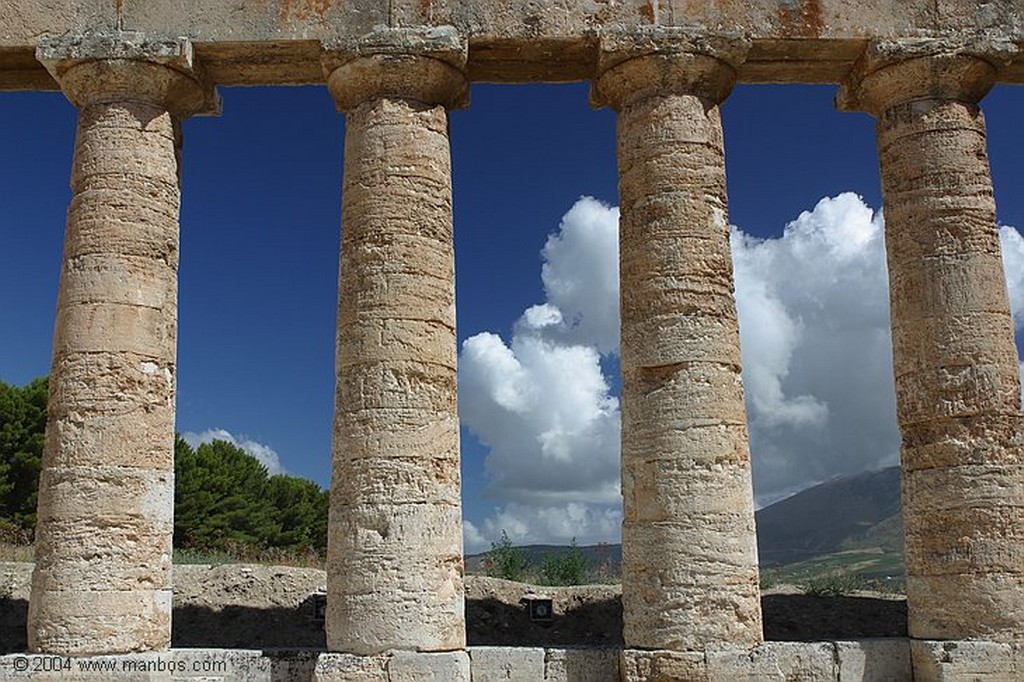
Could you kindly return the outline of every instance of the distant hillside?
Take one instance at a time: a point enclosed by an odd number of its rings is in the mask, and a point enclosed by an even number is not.
[[[808,489],[756,512],[760,564],[766,568],[792,566],[831,555],[846,555],[851,562],[868,554],[876,558],[871,562],[888,569],[880,572],[901,572],[903,541],[900,497],[899,467],[837,478]],[[621,545],[594,545],[581,548],[595,569],[603,563],[611,574],[618,577],[621,567]],[[538,565],[546,554],[565,550],[565,547],[550,545],[529,545],[523,547],[529,562]],[[467,572],[482,573],[485,553],[466,556]]]
[[[604,573],[613,576],[620,576],[622,561],[621,544],[600,544],[579,547],[588,561],[593,572],[604,567]],[[569,547],[556,545],[539,545],[526,545],[521,547],[529,563],[535,566],[540,564],[546,555],[566,551]],[[483,562],[488,552],[465,556],[466,572],[473,574],[481,574],[485,572]]]
[[[786,565],[845,550],[879,548],[887,552],[902,554],[903,547],[900,497],[899,466],[878,471],[837,478],[801,492],[761,510],[756,514],[760,563],[764,566]]]

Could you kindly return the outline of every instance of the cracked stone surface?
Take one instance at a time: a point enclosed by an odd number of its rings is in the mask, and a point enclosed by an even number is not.
[[[29,616],[29,646],[32,651],[73,654],[117,653],[165,649],[170,645],[175,346],[176,341],[180,132],[176,115],[178,93],[189,93],[194,82],[181,73],[150,63],[89,61],[74,65],[61,74],[63,83],[80,108],[71,184],[73,197],[69,208],[50,382],[49,418],[40,479],[36,557]],[[127,96],[135,83],[138,96]]]
[[[627,647],[702,651],[709,642],[758,643],[762,637],[750,467],[726,207],[724,146],[718,104],[731,87],[734,75],[730,67],[708,56],[685,55],[637,57],[612,67],[595,83],[595,100],[617,109],[621,215],[620,230],[622,416],[623,564],[624,639]]]
[[[1024,635],[1024,550],[1024,469],[1018,362],[1001,259],[983,116],[976,102],[995,82],[995,69],[989,62],[968,54],[917,57],[882,65],[846,87],[852,102],[875,116],[884,196],[898,418],[903,438],[901,455],[910,635],[920,639],[990,638],[999,641],[1019,641]]]
[[[329,529],[327,641],[329,650],[370,656],[388,650],[444,651],[465,648],[458,417],[457,413],[454,266],[451,177],[446,101],[425,103],[464,89],[462,81],[449,88],[452,70],[426,58],[405,57],[389,65],[402,77],[378,80],[383,91],[374,92],[373,85],[332,77],[332,91],[347,113],[337,348],[337,376],[331,516]],[[346,75],[373,76],[373,68],[346,68]],[[409,100],[393,94],[400,86],[409,90]]]

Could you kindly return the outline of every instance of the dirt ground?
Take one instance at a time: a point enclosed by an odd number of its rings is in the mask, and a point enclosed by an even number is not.
[[[326,587],[326,574],[321,570],[286,567],[228,565],[215,566],[185,565],[176,567],[172,643],[174,647],[275,648],[324,648],[323,622],[314,618],[314,595]],[[479,576],[466,577],[466,602],[469,645],[543,646],[552,645],[621,646],[621,588],[615,584],[544,588]],[[873,594],[836,597],[815,597],[796,593],[794,589],[776,588],[765,593],[762,599],[766,639],[798,641],[906,636],[906,600]],[[24,652],[31,563],[0,563],[0,653]],[[552,598],[554,616],[550,624],[532,623],[520,600],[531,593]]]

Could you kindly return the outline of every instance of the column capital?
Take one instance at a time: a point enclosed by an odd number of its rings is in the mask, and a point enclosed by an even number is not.
[[[864,111],[877,118],[889,108],[914,100],[932,99],[955,100],[977,104],[994,85],[1000,67],[1009,61],[1018,49],[1012,42],[979,38],[962,40],[940,39],[918,39],[874,41],[870,43],[837,93],[835,106],[842,111]]]
[[[384,28],[354,40],[323,45],[321,59],[328,88],[340,111],[348,111],[366,100],[382,97],[416,100],[431,105],[442,105],[449,109],[468,106],[469,82],[466,76],[467,44],[454,27],[443,26],[426,29]]]
[[[746,59],[750,41],[738,34],[733,36],[709,36],[686,29],[658,29],[605,34],[601,36],[596,74],[591,91],[591,104],[596,107],[608,106],[618,111],[636,101],[654,96],[674,94],[694,95],[718,105],[729,95],[736,81],[736,67]]]
[[[220,98],[195,57],[191,41],[186,38],[166,39],[153,39],[136,32],[117,32],[108,34],[87,34],[44,38],[37,44],[36,59],[45,66],[70,101],[79,107],[98,102],[120,100],[143,100],[158,104],[180,118],[196,115],[215,115],[220,113]]]

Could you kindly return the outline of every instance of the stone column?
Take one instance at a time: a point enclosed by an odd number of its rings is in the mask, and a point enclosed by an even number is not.
[[[464,47],[437,35],[426,45],[410,45],[411,36],[346,55],[330,55],[325,61],[330,91],[346,118],[336,371],[337,375],[328,556],[327,649],[366,656],[390,650],[439,651],[462,650],[465,642],[458,418],[456,395],[456,346],[452,193],[447,108],[461,104],[467,96]]]
[[[635,56],[610,50],[592,90],[595,104],[612,106],[618,113],[618,157],[620,180],[620,248],[622,405],[623,579],[624,635],[626,648],[700,651],[713,642],[751,647],[763,640],[750,464],[727,214],[724,145],[718,104],[730,93],[736,75],[727,61],[701,53],[668,50]]]
[[[80,108],[71,182],[73,197],[68,213],[49,389],[49,417],[39,485],[35,564],[28,620],[29,647],[32,651],[80,655],[159,650],[170,646],[174,414],[178,247],[180,119],[216,104],[212,91],[204,86],[193,68],[189,44],[147,43],[132,36],[102,37],[43,42],[37,52],[71,101]]]
[[[994,83],[996,69],[988,59],[958,51],[920,55],[900,46],[873,45],[837,101],[841,108],[863,110],[875,116],[884,201],[898,419],[902,434],[902,478],[910,636],[919,639],[955,639],[978,638],[1012,641],[1024,638],[1024,482],[1018,361],[1001,260],[983,117],[977,103]]]

